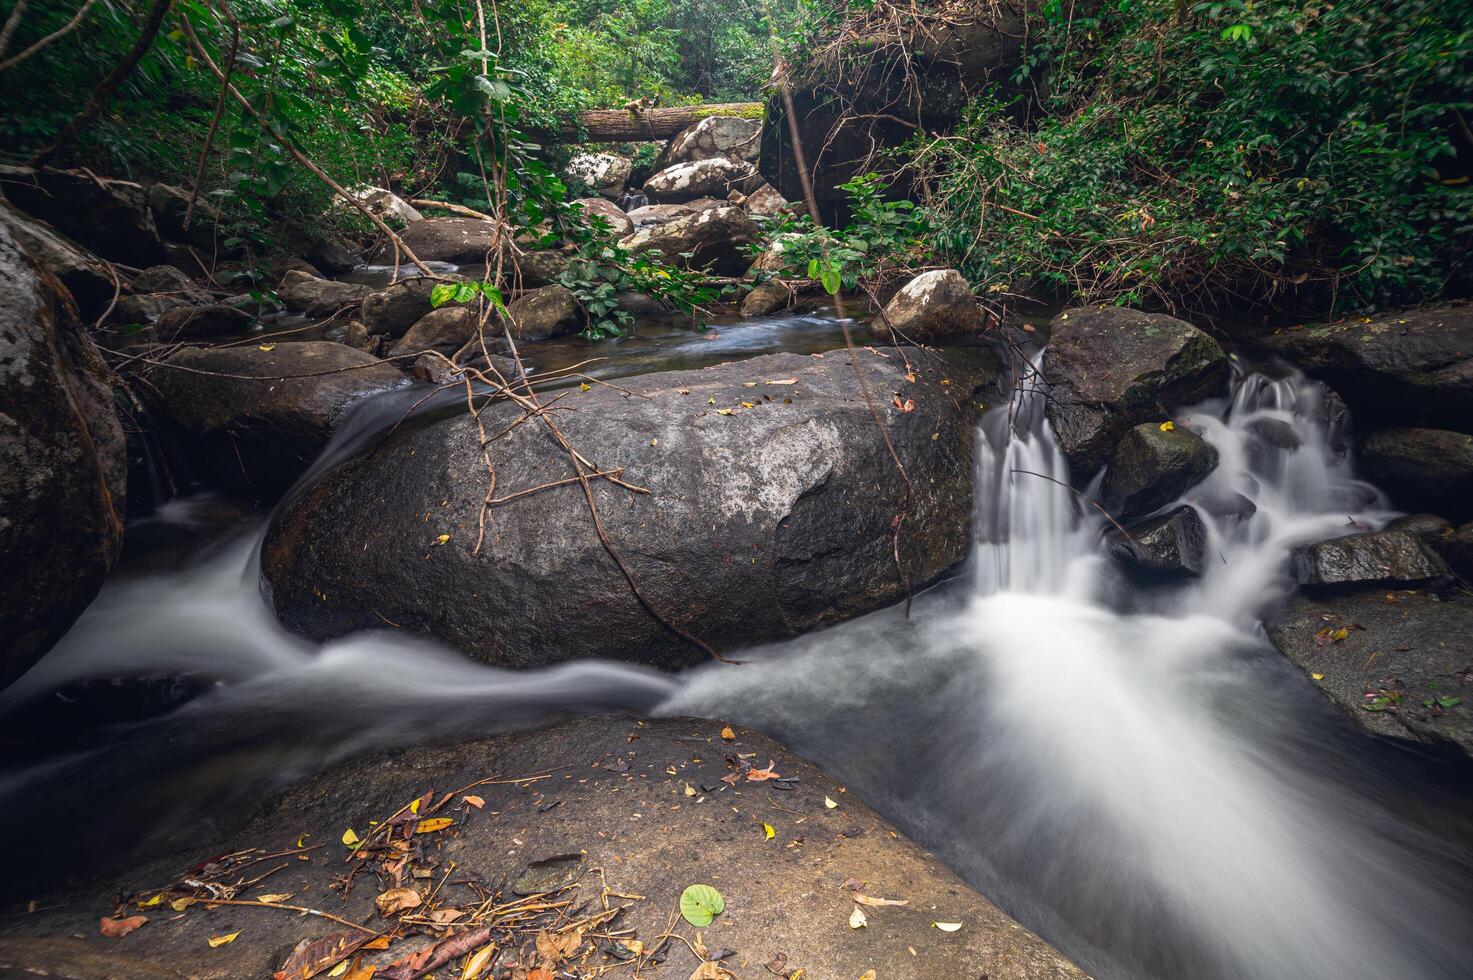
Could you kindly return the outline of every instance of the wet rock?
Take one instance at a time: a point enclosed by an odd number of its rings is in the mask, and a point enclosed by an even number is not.
[[[1193,432],[1179,426],[1164,432],[1159,425],[1148,423],[1136,426],[1124,434],[1110,458],[1101,489],[1104,506],[1118,518],[1129,519],[1146,515],[1177,499],[1208,476],[1217,465],[1218,455],[1216,450]]]
[[[770,240],[751,265],[747,274],[751,276],[756,276],[765,273],[792,272],[801,263],[794,255],[794,250],[803,242],[803,236],[795,233],[784,233]],[[801,273],[806,276],[806,268]]]
[[[244,311],[257,319],[265,314],[281,312],[285,305],[265,294],[242,293],[222,299],[223,305],[230,306]]]
[[[1367,436],[1361,446],[1360,461],[1368,478],[1390,495],[1395,504],[1410,509],[1427,509],[1446,514],[1456,520],[1473,517],[1473,435],[1441,429],[1421,428],[1393,428],[1374,431]]]
[[[1304,586],[1345,586],[1363,584],[1391,585],[1424,583],[1448,574],[1448,569],[1439,556],[1430,550],[1416,534],[1404,529],[1352,534],[1297,548],[1292,555],[1291,564],[1295,579]]]
[[[1451,534],[1440,539],[1438,549],[1451,569],[1466,581],[1473,584],[1473,521],[1459,527]]]
[[[876,338],[889,339],[893,328],[902,340],[923,343],[978,334],[983,326],[982,314],[967,281],[955,270],[944,269],[925,272],[906,283],[886,305],[883,316],[874,318],[870,326]]]
[[[891,525],[905,494],[874,418],[856,386],[849,353],[839,350],[821,358],[782,353],[696,371],[654,374],[619,382],[644,398],[602,386],[571,394],[557,422],[574,446],[599,467],[623,467],[623,480],[652,491],[642,495],[595,480],[594,493],[605,528],[645,595],[670,621],[722,649],[788,636],[881,606],[906,594],[892,552]],[[480,555],[472,555],[486,483],[475,422],[462,414],[414,432],[400,431],[371,458],[346,464],[278,513],[268,534],[263,567],[277,611],[290,628],[315,637],[336,636],[382,623],[373,608],[409,631],[433,635],[489,663],[525,666],[587,656],[611,656],[670,666],[706,656],[663,628],[635,599],[593,531],[580,487],[565,484],[494,507]],[[898,546],[907,578],[918,586],[964,558],[970,517],[973,392],[999,375],[995,362],[963,370],[916,365],[918,382],[906,382],[903,360],[859,352],[870,389],[914,399],[915,410],[903,413],[882,399],[882,420],[915,488]],[[497,444],[499,496],[567,478],[567,459],[542,425],[520,424]],[[483,414],[489,429],[500,430],[521,414],[503,404]],[[451,537],[423,556],[440,533]]]
[[[400,371],[359,350],[338,343],[315,341],[182,350],[162,365],[151,367],[143,388],[153,409],[171,420],[216,482],[230,489],[259,499],[272,499],[288,488],[319,454],[350,406],[368,395],[409,383]]]
[[[0,204],[0,225],[7,229],[17,244],[43,269],[62,283],[71,294],[84,315],[94,317],[102,312],[120,287],[107,265],[78,244],[44,223]]]
[[[581,869],[584,893],[590,891],[588,869],[602,868],[609,888],[625,895],[618,925],[654,953],[685,885],[710,881],[720,887],[727,911],[703,932],[709,949],[730,948],[728,964],[742,978],[757,978],[778,954],[816,978],[857,978],[871,969],[884,978],[977,978],[997,980],[1083,980],[1084,974],[1049,945],[1007,916],[817,767],[769,738],[739,726],[723,741],[720,721],[603,716],[455,745],[404,749],[337,766],[286,791],[240,830],[153,855],[125,876],[109,878],[59,907],[51,894],[39,902],[46,911],[17,920],[26,938],[0,940],[0,960],[59,973],[42,955],[61,944],[161,965],[156,976],[171,977],[174,965],[208,962],[210,978],[270,977],[299,941],[327,937],[343,927],[320,917],[244,908],[191,906],[183,915],[161,914],[120,942],[98,936],[98,918],[111,914],[119,894],[179,878],[208,857],[255,848],[266,854],[289,850],[303,833],[336,849],[330,860],[290,861],[270,878],[270,890],[330,901],[333,914],[354,922],[386,923],[374,905],[379,887],[354,887],[339,894],[331,886],[344,873],[338,840],[350,825],[361,833],[431,787],[441,794],[500,774],[552,772],[554,777],[521,787],[495,781],[474,788],[485,805],[472,813],[457,801],[440,813],[454,820],[453,831],[422,836],[414,866],[437,865],[510,892],[563,885]],[[722,784],[733,771],[727,756],[749,756],[791,780],[792,790],[776,794],[756,783]],[[676,942],[667,957],[650,957],[639,970],[648,980],[689,980],[695,960]],[[849,929],[854,893],[839,886],[849,876],[864,879],[866,894],[904,899],[907,905],[867,909],[868,928]],[[365,951],[364,965],[381,969],[436,939],[405,935],[384,951]],[[578,962],[580,973],[619,965],[605,946]],[[763,847],[756,807],[780,839]],[[457,903],[470,892],[451,884],[440,892],[442,902]],[[963,922],[962,930],[939,939],[936,920]],[[241,939],[211,950],[209,938],[238,931]],[[121,970],[80,976],[142,980]],[[765,803],[770,795],[781,795],[781,810]],[[687,797],[685,787],[716,786]],[[803,847],[777,846],[801,838]]]
[[[760,230],[740,208],[724,207],[688,216],[659,226],[642,228],[633,235],[623,240],[621,244],[634,254],[650,254],[666,264],[707,271],[719,275],[740,276],[750,263],[748,246],[760,240]]]
[[[1170,410],[1225,393],[1229,372],[1227,357],[1216,341],[1189,324],[1171,317],[1115,307],[1080,307],[1063,312],[1053,319],[1042,373],[1052,388],[1046,412],[1076,480],[1083,482],[1098,470],[1116,443],[1129,428],[1148,421],[1170,418]]]
[[[161,339],[166,342],[197,340],[233,336],[244,333],[255,322],[255,318],[244,310],[228,305],[215,303],[201,306],[181,306],[166,310],[158,317],[155,326]]]
[[[386,188],[371,186],[366,186],[353,192],[353,196],[377,217],[386,222],[392,227],[400,228],[425,219],[422,214],[402,198]]]
[[[168,310],[189,305],[189,301],[175,295],[166,293],[147,293],[140,295],[133,295],[121,297],[114,306],[107,320],[113,324],[150,324]]]
[[[371,354],[378,354],[384,338],[371,334],[361,321],[356,319],[348,322],[345,326],[342,341],[346,345]]]
[[[508,305],[508,313],[512,322],[514,335],[521,340],[536,341],[574,334],[581,330],[587,321],[586,313],[571,290],[561,285],[549,285],[528,292]]]
[[[618,197],[631,175],[632,164],[629,159],[620,155],[608,153],[581,153],[572,157],[566,167],[567,173],[597,193],[611,199]]]
[[[209,293],[196,284],[186,273],[171,265],[156,265],[144,269],[134,276],[131,282],[131,286],[135,293],[171,293],[187,299],[192,302],[208,302],[211,298]]]
[[[348,272],[357,267],[362,261],[361,254],[336,237],[324,235],[316,235],[309,241],[305,256],[316,267],[331,275],[336,275]]]
[[[688,127],[670,140],[661,153],[655,165],[656,170],[662,170],[674,165],[712,159],[726,159],[751,163],[757,160],[760,147],[761,120],[713,115]]]
[[[136,266],[145,266],[164,261],[167,257],[148,203],[146,190],[136,183],[95,177],[72,171],[33,171],[26,168],[4,168],[0,173],[0,188],[15,207],[44,221],[98,255]]]
[[[522,287],[528,288],[554,284],[567,266],[567,259],[565,255],[555,251],[543,250],[526,252],[509,257],[506,265],[509,272],[514,269]]]
[[[747,212],[753,216],[770,218],[775,217],[790,208],[790,202],[779,192],[769,184],[764,184],[743,199],[741,203]]]
[[[1200,575],[1204,568],[1207,534],[1205,526],[1195,508],[1184,505],[1160,517],[1130,526],[1128,539],[1117,530],[1110,534],[1109,544],[1111,553],[1116,558],[1144,571],[1164,575]]]
[[[694,210],[684,205],[674,204],[647,204],[628,211],[628,216],[637,228],[667,224],[675,220],[694,214]]]
[[[432,350],[448,355],[453,354],[474,336],[479,324],[479,314],[474,308],[460,306],[446,306],[431,311],[415,323],[410,329],[389,351],[389,356],[398,356],[410,353]]]
[[[319,278],[297,270],[286,272],[277,291],[289,310],[314,318],[325,317],[345,307],[359,304],[373,292],[372,288],[362,284],[339,282]]]
[[[411,224],[400,233],[400,238],[423,261],[434,261],[458,264],[484,264],[492,250],[495,227],[492,223],[469,217],[432,217]],[[391,243],[378,253],[376,261],[393,262],[393,249]],[[408,264],[401,255],[400,262]]]
[[[1470,656],[1468,638],[1473,635],[1473,601],[1459,595],[1438,600],[1421,590],[1387,593],[1384,587],[1366,587],[1335,595],[1295,595],[1287,609],[1268,625],[1268,635],[1277,648],[1309,676],[1315,687],[1369,733],[1451,748],[1465,756],[1473,756],[1473,660]]]
[[[1265,444],[1276,449],[1287,450],[1298,449],[1303,442],[1292,424],[1281,419],[1267,418],[1259,418],[1251,422],[1248,428],[1256,438]]]
[[[200,248],[212,248],[215,244],[215,229],[222,217],[219,211],[204,195],[196,199],[188,228],[184,227],[184,219],[189,210],[190,195],[188,191],[166,184],[154,184],[147,189],[147,201],[160,235],[169,241],[187,243]]]
[[[634,223],[622,209],[612,202],[602,197],[580,198],[572,203],[582,206],[586,216],[600,218],[607,222],[613,234],[621,238],[633,233],[635,229]]]
[[[634,316],[654,316],[669,312],[668,308],[659,300],[647,294],[633,291],[619,291],[614,297],[620,309]]]
[[[651,200],[660,203],[681,203],[704,197],[725,198],[732,190],[745,191],[755,186],[754,170],[750,163],[723,158],[711,158],[689,163],[679,163],[658,171],[644,182],[643,189]]]
[[[1448,305],[1372,318],[1352,318],[1340,323],[1286,331],[1268,340],[1268,346],[1314,378],[1321,379],[1338,391],[1360,419],[1383,425],[1429,426],[1473,433],[1473,305],[1456,303]]]
[[[0,578],[0,687],[10,682],[48,651],[94,597],[121,550],[126,493],[126,452],[124,435],[114,408],[113,379],[61,285],[24,255],[8,231],[0,225],[0,552],[9,568]]]
[[[295,271],[304,273],[314,278],[322,279],[326,278],[319,269],[306,260],[298,257],[287,256],[275,258],[268,263],[267,270],[272,277],[280,284],[289,272]]]
[[[437,282],[421,277],[416,277],[399,281],[383,289],[373,291],[363,298],[359,317],[371,333],[385,335],[391,338],[402,337],[407,331],[435,308],[431,302],[431,293]]]
[[[1433,545],[1438,541],[1452,534],[1454,529],[1449,521],[1437,515],[1421,513],[1408,515],[1391,521],[1384,530],[1393,531],[1406,531],[1415,535],[1426,543]]]
[[[743,298],[740,308],[741,316],[750,317],[767,315],[786,308],[790,305],[794,297],[793,290],[779,281],[773,280],[758,285]]]

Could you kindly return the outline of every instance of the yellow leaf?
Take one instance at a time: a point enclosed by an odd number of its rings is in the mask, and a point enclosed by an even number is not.
[[[750,409],[755,407],[754,403],[744,401],[740,403],[741,407],[745,408]]]
[[[495,953],[497,948],[494,942],[483,947],[469,958],[466,963],[461,975],[461,980],[477,980],[481,975]]]
[[[1311,674],[1312,679],[1316,681],[1320,681],[1324,679],[1324,674],[1316,672]]]
[[[169,903],[171,908],[177,912],[182,912],[191,905],[196,903],[197,899],[190,897],[185,897],[173,900]]]
[[[861,908],[856,905],[853,909],[848,924],[851,929],[859,929],[867,926],[867,917]]]
[[[652,438],[650,442],[650,446],[657,446],[658,442],[658,438]]]
[[[796,377],[792,377],[787,379],[769,380],[765,381],[765,385],[774,385],[783,386],[794,385],[798,382]]]
[[[409,804],[409,813],[417,815],[418,813],[422,798],[417,798]],[[442,535],[439,539],[442,544],[444,540],[448,540],[448,535]]]
[[[436,817],[423,820],[419,822],[416,828],[416,832],[423,834],[436,832],[452,826],[454,822],[453,818],[443,817]]]
[[[163,897],[163,893],[160,893],[147,900],[138,902],[139,907],[151,907],[159,904]]]
[[[722,408],[717,410],[717,414],[726,416],[730,416],[735,414],[733,410],[728,408]]]
[[[746,382],[742,383],[742,387],[750,388],[757,386],[758,382],[753,381],[751,382]]]
[[[467,795],[462,797],[463,801],[469,805],[477,809],[481,809],[484,805],[485,801],[482,797],[475,795]]]
[[[827,809],[833,809],[838,807],[838,803],[826,795],[824,798],[824,804]]]
[[[872,907],[899,906],[904,906],[908,904],[908,900],[898,900],[874,897],[858,893],[853,894],[853,900],[860,904]]]
[[[859,980],[876,980],[877,975],[875,970],[871,969],[860,976]]]
[[[1163,432],[1173,432],[1175,427],[1172,421],[1168,420],[1160,424],[1159,429]]]
[[[297,840],[295,846],[297,849],[301,849],[304,845],[305,840],[310,834],[303,833]]]
[[[580,384],[580,390],[585,392],[591,390],[591,386],[585,382]]]
[[[265,903],[274,903],[278,904],[286,901],[293,897],[292,893],[277,893],[257,896],[256,900]]]
[[[940,922],[933,922],[932,925],[941,931],[951,933],[959,931],[962,927],[962,923]]]
[[[448,534],[439,534],[435,540],[435,545],[443,545],[447,543],[450,537]],[[411,812],[417,812],[417,807],[418,801],[416,801],[412,806]]]
[[[348,828],[343,834],[341,839],[343,844],[353,847],[361,843],[360,839],[353,830],[352,828]]]
[[[770,824],[763,822],[762,826],[763,828],[765,839],[770,840],[775,837],[775,829]]]
[[[708,399],[708,405],[714,405],[716,404],[716,400],[712,397]]]
[[[207,940],[208,944],[211,948],[217,948],[232,942],[242,933],[239,931],[233,933],[212,937]]]
[[[343,959],[326,975],[330,977],[339,977],[345,974],[350,964],[349,959]]]
[[[276,344],[263,344],[259,345],[259,349],[264,352],[269,352],[275,349]]]
[[[684,787],[684,795],[687,797],[694,797],[697,795],[697,791],[687,783]]]
[[[736,736],[733,730],[730,726],[725,726],[720,733],[720,737],[724,740],[730,741],[735,740]]]

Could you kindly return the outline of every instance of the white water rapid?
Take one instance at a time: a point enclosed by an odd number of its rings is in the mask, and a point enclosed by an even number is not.
[[[1416,784],[1437,765],[1354,732],[1264,641],[1259,618],[1288,592],[1284,564],[1293,545],[1387,518],[1381,496],[1349,471],[1340,425],[1313,384],[1252,374],[1235,382],[1231,399],[1179,412],[1174,423],[1197,431],[1219,451],[1219,469],[1187,497],[1209,526],[1208,566],[1202,577],[1165,586],[1128,582],[1101,542],[1106,520],[1076,496],[1033,389],[986,417],[979,433],[974,553],[965,576],[918,597],[911,619],[892,608],[824,632],[744,653],[745,667],[703,666],[677,678],[618,664],[582,663],[536,672],[498,671],[388,630],[315,646],[282,630],[260,598],[251,526],[186,561],[112,581],[57,649],[0,697],[0,717],[79,680],[125,674],[195,675],[214,686],[162,718],[113,728],[106,738],[33,766],[0,770],[0,799],[43,809],[50,787],[85,780],[93,798],[209,799],[215,808],[258,798],[260,789],[363,749],[482,733],[561,711],[616,709],[719,717],[760,727],[821,764],[1006,909],[1101,978],[1312,980],[1389,977],[1440,980],[1470,975],[1467,815],[1450,817],[1441,793]],[[359,415],[325,459],[337,459],[403,409],[392,400]],[[209,504],[179,500],[152,520],[166,528],[187,528]],[[169,773],[144,772],[142,759],[172,759]]]

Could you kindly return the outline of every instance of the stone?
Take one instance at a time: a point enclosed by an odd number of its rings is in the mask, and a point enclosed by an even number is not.
[[[627,212],[630,220],[639,228],[655,225],[661,225],[694,214],[694,210],[684,205],[674,204],[648,204],[631,209]]]
[[[702,197],[685,203],[694,212],[704,211],[736,203],[727,198]]]
[[[411,224],[400,233],[401,240],[423,261],[434,261],[455,264],[484,264],[493,247],[495,226],[490,222],[468,217],[431,217]],[[376,260],[386,262],[394,261],[393,247],[390,242],[377,254]],[[401,254],[400,264],[408,264]]]
[[[167,184],[153,184],[147,188],[147,202],[161,237],[169,241],[185,243],[201,248],[214,248],[216,227],[223,216],[204,194],[196,199],[188,228],[184,227],[184,219],[189,210],[189,191]]]
[[[174,266],[166,265],[156,265],[144,269],[134,276],[131,282],[131,288],[136,293],[174,293],[193,302],[209,302],[210,294],[197,285],[188,275]]]
[[[804,235],[789,232],[778,235],[767,242],[766,246],[759,254],[747,271],[747,276],[759,276],[764,273],[799,272],[806,276],[806,263],[799,257],[794,257],[794,250],[802,244]]]
[[[522,287],[527,288],[554,284],[567,266],[567,257],[559,252],[548,250],[525,252],[508,257],[507,266],[508,274],[514,269]]]
[[[760,230],[740,208],[723,207],[680,218],[663,225],[642,228],[620,243],[633,254],[649,254],[667,264],[719,275],[740,276],[750,263],[748,247],[761,239]]]
[[[107,264],[78,244],[44,223],[0,204],[0,225],[7,229],[14,240],[41,268],[54,277],[70,292],[81,312],[88,317],[99,315],[112,300],[120,285]]]
[[[189,305],[189,301],[176,295],[165,293],[147,293],[121,297],[114,306],[107,320],[113,324],[150,324],[168,310]]]
[[[136,864],[70,896],[37,893],[42,911],[17,918],[0,945],[0,963],[20,963],[26,976],[172,980],[181,964],[196,978],[270,978],[298,943],[330,937],[344,927],[323,917],[198,903],[178,915],[167,909],[121,941],[98,936],[98,920],[113,913],[118,897],[190,875],[192,867],[224,852],[282,853],[302,838],[329,844],[308,861],[290,860],[269,879],[269,890],[295,895],[350,921],[392,927],[376,908],[373,874],[360,876],[351,890],[332,889],[346,870],[339,841],[348,826],[361,835],[431,787],[440,793],[469,785],[485,805],[471,813],[458,800],[438,814],[455,820],[452,831],[420,835],[419,849],[445,869],[507,891],[506,902],[519,891],[562,887],[581,871],[582,892],[557,893],[555,901],[595,892],[601,882],[622,895],[617,927],[652,951],[659,946],[682,890],[693,882],[714,882],[728,909],[704,934],[709,949],[734,948],[727,962],[743,980],[756,980],[778,953],[813,977],[974,978],[997,980],[1084,980],[1085,974],[1047,943],[1006,915],[825,772],[771,739],[740,725],[723,740],[724,722],[682,718],[637,719],[617,715],[574,719],[548,727],[455,744],[404,748],[344,763],[296,784],[248,819],[227,820],[230,831],[201,826],[187,842],[156,850]],[[388,964],[427,948],[446,933],[400,936],[388,950],[364,950],[362,972],[389,976]],[[632,975],[627,964],[611,955],[610,944],[587,936],[576,959],[576,974]],[[695,960],[678,941],[667,956],[642,960],[639,976],[648,980],[689,980]],[[734,754],[796,780],[781,794],[748,781],[724,787]],[[852,875],[864,879],[866,894],[903,898],[909,904],[870,910],[869,928],[849,929],[855,894],[839,885]],[[78,974],[49,958],[59,951],[96,957]],[[494,779],[498,774],[554,773],[529,787]],[[447,884],[440,901],[460,903],[470,892]],[[944,935],[931,924],[938,919],[965,923],[959,932]],[[762,847],[757,813],[780,837]],[[720,790],[689,799],[684,788],[710,784]],[[237,932],[239,940],[210,949],[210,938]],[[129,972],[139,963],[158,964],[155,972]],[[458,963],[434,976],[461,976]],[[779,846],[801,837],[803,847]],[[780,795],[781,810],[765,802]]]
[[[616,293],[614,298],[618,304],[618,308],[634,316],[655,316],[664,314],[669,312],[668,308],[659,300],[654,297],[644,293],[626,290]]]
[[[1414,741],[1447,750],[1465,760],[1473,754],[1473,674],[1470,669],[1469,637],[1473,635],[1473,601],[1460,594],[1435,598],[1425,591],[1386,592],[1385,588],[1368,586],[1334,594],[1298,594],[1268,626],[1268,636],[1281,653],[1312,678],[1313,686],[1369,734]]]
[[[1374,430],[1366,437],[1361,446],[1359,459],[1367,477],[1388,494],[1398,506],[1412,510],[1425,509],[1445,514],[1454,520],[1465,520],[1473,516],[1473,435],[1441,429],[1407,427]]]
[[[86,332],[63,286],[23,253],[5,226],[0,224],[0,549],[8,569],[0,578],[0,687],[9,683],[40,659],[71,625],[95,595],[121,552],[126,501],[126,441],[114,407],[114,377]]]
[[[572,203],[583,207],[586,218],[601,218],[606,221],[615,237],[621,238],[633,233],[635,226],[629,215],[613,202],[601,197],[579,198]]]
[[[318,268],[330,275],[338,275],[351,271],[362,263],[362,255],[354,248],[350,247],[335,236],[314,234],[309,240],[305,254],[307,259]]]
[[[345,345],[322,340],[180,351],[163,364],[149,367],[144,391],[151,408],[170,420],[217,484],[247,496],[270,501],[284,492],[315,460],[350,407],[367,396],[409,383],[395,367]]]
[[[359,350],[372,354],[377,354],[384,339],[375,335],[371,335],[361,321],[355,319],[350,321],[345,325],[342,343]]]
[[[414,324],[389,350],[389,355],[395,357],[418,352],[433,350],[448,356],[453,354],[473,338],[479,324],[479,314],[474,308],[463,306],[444,306],[429,312]]]
[[[1399,531],[1406,531],[1415,535],[1426,543],[1436,548],[1436,543],[1454,533],[1454,528],[1448,520],[1438,515],[1419,513],[1398,518],[1388,523],[1384,530]]]
[[[571,158],[566,167],[567,174],[602,196],[612,199],[619,196],[631,174],[632,164],[628,158],[617,154],[605,153],[580,153]]]
[[[169,309],[160,314],[155,325],[161,339],[166,342],[198,340],[241,335],[255,323],[255,317],[247,311],[225,304],[214,303],[200,306],[180,306]]]
[[[1448,575],[1449,571],[1442,559],[1425,545],[1418,535],[1406,530],[1385,530],[1352,534],[1300,547],[1291,554],[1291,567],[1296,581],[1307,587],[1333,587],[1357,585],[1393,585],[1419,584]]]
[[[878,338],[889,340],[894,330],[903,341],[919,343],[974,335],[981,332],[984,322],[982,313],[966,279],[951,268],[924,272],[906,283],[885,306],[883,315],[871,321],[871,331]]]
[[[402,198],[388,189],[374,186],[364,186],[352,192],[354,197],[366,207],[369,211],[392,227],[401,228],[425,219],[422,214]],[[348,207],[344,202],[339,202],[339,207]]]
[[[1130,429],[1119,442],[1110,458],[1101,487],[1102,503],[1117,519],[1126,520],[1147,515],[1176,500],[1210,474],[1218,463],[1218,451],[1195,433],[1179,426],[1165,432],[1156,424],[1147,423]]]
[[[508,311],[513,327],[513,332],[517,339],[529,341],[546,340],[579,332],[587,321],[586,313],[571,290],[561,285],[548,285],[528,292],[508,305]]]
[[[729,116],[715,116],[705,118],[681,131],[666,144],[656,162],[655,169],[660,170],[678,164],[719,158],[752,163],[758,159],[762,124],[760,119],[751,119]]]
[[[1042,373],[1051,390],[1046,414],[1076,481],[1083,483],[1094,475],[1127,429],[1151,420],[1167,420],[1172,410],[1226,393],[1229,373],[1227,356],[1215,340],[1186,322],[1171,317],[1110,306],[1074,308],[1061,313],[1052,320]]]
[[[790,202],[770,184],[764,184],[744,198],[741,203],[745,210],[755,217],[773,218],[791,209]]]
[[[710,196],[724,199],[732,190],[747,190],[755,184],[753,167],[749,163],[722,158],[714,158],[688,163],[679,163],[658,171],[645,181],[643,190],[652,201],[660,203],[679,203]]]
[[[755,286],[743,299],[740,308],[741,316],[752,317],[768,315],[788,307],[794,299],[794,291],[776,279]]]
[[[355,283],[340,282],[319,278],[297,270],[290,270],[283,278],[277,291],[289,310],[314,318],[328,316],[345,307],[362,303],[374,290],[369,286]]]
[[[403,336],[409,329],[432,311],[431,293],[437,282],[423,277],[414,277],[399,281],[385,288],[371,292],[363,298],[360,310],[360,318],[370,333],[396,338]]]
[[[840,350],[818,357],[779,353],[710,368],[620,379],[619,386],[644,397],[600,385],[565,397],[557,425],[596,468],[622,467],[622,479],[652,492],[639,495],[602,480],[591,484],[604,528],[647,599],[672,623],[721,650],[787,637],[887,605],[951,568],[966,556],[971,509],[973,394],[1003,375],[994,357],[967,368],[912,358],[917,381],[907,382],[903,358]],[[338,466],[276,513],[266,537],[262,567],[276,611],[289,629],[321,639],[383,625],[378,612],[411,633],[434,636],[480,660],[518,668],[599,655],[669,667],[707,660],[706,654],[666,629],[638,602],[594,533],[581,488],[565,483],[494,507],[479,555],[473,553],[487,483],[475,421],[462,413],[427,427],[396,432],[370,457]],[[496,443],[497,494],[503,496],[568,477],[568,458],[541,424],[518,424]],[[890,527],[906,495],[871,409],[854,381],[856,356],[872,391],[900,393],[916,405],[907,413],[881,401],[880,418],[915,487],[898,544],[904,581],[897,572]],[[500,431],[520,417],[520,409],[502,403],[482,413],[488,431]]]
[[[1207,537],[1206,528],[1194,507],[1183,505],[1162,516],[1128,527],[1128,538],[1117,530],[1110,532],[1109,543],[1111,554],[1116,558],[1146,572],[1172,576],[1198,576],[1203,572]]]
[[[167,257],[143,187],[133,182],[100,178],[71,171],[34,170],[10,167],[0,170],[0,188],[15,207],[45,222],[99,256],[125,262],[133,267],[146,266],[165,261]]]
[[[1467,582],[1473,583],[1473,521],[1459,527],[1452,534],[1439,539],[1438,549],[1446,562],[1454,572]]]
[[[1473,304],[1454,303],[1371,318],[1350,318],[1338,323],[1285,331],[1267,340],[1270,349],[1340,393],[1361,422],[1382,426],[1422,426],[1473,433]]]

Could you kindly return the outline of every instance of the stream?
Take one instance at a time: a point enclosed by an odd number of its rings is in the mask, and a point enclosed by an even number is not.
[[[1473,949],[1473,792],[1467,773],[1430,754],[1360,734],[1265,639],[1260,621],[1292,588],[1284,569],[1290,549],[1358,523],[1379,527],[1393,516],[1377,489],[1355,478],[1314,386],[1297,377],[1242,373],[1227,398],[1186,409],[1175,418],[1218,449],[1219,468],[1187,497],[1208,523],[1210,567],[1200,579],[1169,585],[1132,582],[1104,552],[1105,519],[1075,499],[1036,390],[988,413],[979,423],[973,555],[959,575],[917,597],[909,618],[897,606],[813,635],[742,652],[743,667],[702,666],[674,676],[618,663],[582,662],[522,673],[485,667],[431,642],[383,630],[316,645],[284,631],[261,598],[256,554],[265,516],[208,493],[176,499],[129,526],[126,561],[62,643],[0,697],[7,752],[0,766],[0,828],[14,834],[39,812],[51,814],[44,838],[15,858],[17,882],[36,882],[129,846],[182,848],[236,826],[271,789],[356,753],[527,726],[553,714],[612,711],[722,718],[762,729],[818,763],[995,902],[1099,978],[1465,978]],[[774,349],[832,348],[834,319],[818,315],[715,328],[716,338],[656,323],[619,348],[618,369],[682,368]],[[351,454],[402,412],[402,391],[360,406],[318,468]],[[1301,445],[1285,449],[1260,437],[1264,419],[1293,425]],[[1257,509],[1220,506],[1241,494]],[[548,361],[577,354],[546,347]]]

